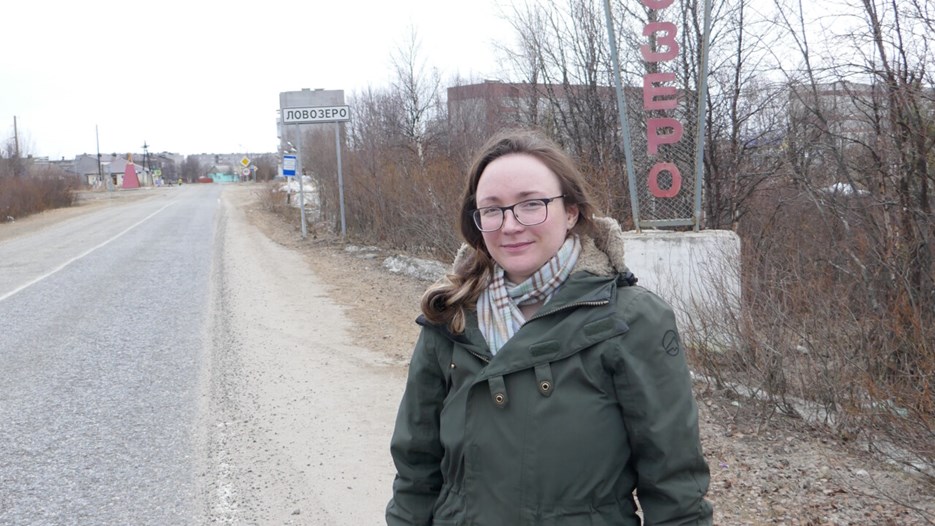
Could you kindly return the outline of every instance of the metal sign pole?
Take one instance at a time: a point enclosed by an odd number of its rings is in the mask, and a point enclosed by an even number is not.
[[[701,65],[701,71],[699,71],[697,113],[697,134],[695,158],[695,167],[696,171],[695,180],[694,227],[694,231],[699,231],[701,227],[702,215],[703,167],[705,130],[705,120],[707,89],[708,63],[711,23],[711,0],[705,0],[704,22]]]
[[[339,200],[341,227],[342,238],[346,239],[345,201],[344,198],[344,187],[342,171],[340,136],[340,123],[335,123],[335,138],[337,162],[337,171],[339,191]]]
[[[621,129],[624,154],[630,196],[632,216],[635,230],[640,233],[640,217],[639,201],[637,192],[635,171],[633,167],[630,132],[626,108],[625,94],[623,88],[620,69],[616,39],[611,8],[609,0],[604,1],[606,21],[612,61],[614,72],[616,97]]]
[[[299,179],[299,199],[300,207],[301,233],[302,239],[306,239],[307,235],[307,229],[305,209],[304,188],[304,169],[302,159],[302,139],[300,125],[296,125],[299,135],[297,142],[297,175]]]

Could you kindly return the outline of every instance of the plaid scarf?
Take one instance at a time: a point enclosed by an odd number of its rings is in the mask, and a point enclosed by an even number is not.
[[[491,282],[477,300],[477,307],[479,327],[487,342],[492,354],[496,354],[500,349],[519,329],[526,321],[518,306],[522,305],[547,302],[566,280],[571,272],[581,251],[581,244],[576,234],[568,237],[558,252],[537,271],[520,284],[514,284],[507,281],[503,267],[495,265]]]

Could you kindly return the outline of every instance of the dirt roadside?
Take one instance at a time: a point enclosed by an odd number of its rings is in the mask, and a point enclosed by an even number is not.
[[[206,459],[200,477],[204,524],[380,525],[395,473],[389,455],[389,442],[405,374],[398,357],[381,346],[359,344],[372,339],[354,338],[361,331],[352,313],[360,307],[343,296],[348,287],[318,271],[310,262],[317,259],[317,252],[306,253],[276,242],[278,219],[256,207],[256,186],[228,186],[222,194],[213,275],[213,316],[208,374],[203,383]]]

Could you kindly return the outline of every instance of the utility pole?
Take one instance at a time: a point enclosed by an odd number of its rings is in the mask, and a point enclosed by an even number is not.
[[[13,117],[14,135],[14,154],[16,159],[20,158],[19,157],[18,133],[17,122],[17,117],[15,116]]]
[[[13,117],[14,131],[14,148],[13,171],[13,175],[17,178],[20,174],[20,157],[18,137],[17,118],[16,116]]]
[[[144,138],[144,143],[142,147],[144,155],[143,158],[143,168],[144,178],[148,180],[150,176],[149,177],[148,158],[148,145]]]
[[[96,145],[97,160],[98,176],[98,182],[102,184],[104,183],[102,169],[101,156],[100,152],[99,139],[98,124],[95,125]]]

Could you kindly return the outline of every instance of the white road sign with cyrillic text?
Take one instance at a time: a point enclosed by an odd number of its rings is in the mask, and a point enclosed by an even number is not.
[[[350,113],[349,106],[324,106],[320,107],[282,108],[282,122],[285,124],[300,124],[315,123],[338,122],[348,121],[350,118]]]

